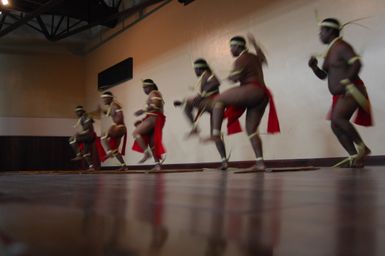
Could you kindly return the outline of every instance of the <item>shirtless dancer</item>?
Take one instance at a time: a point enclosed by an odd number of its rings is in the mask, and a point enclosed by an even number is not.
[[[370,149],[366,145],[359,134],[350,121],[350,119],[355,111],[358,110],[357,116],[354,122],[359,125],[368,126],[372,125],[371,109],[365,85],[359,76],[361,65],[360,57],[356,54],[351,45],[342,39],[340,32],[343,27],[337,19],[331,18],[323,20],[320,24],[320,39],[322,43],[329,45],[322,68],[318,68],[318,62],[315,57],[311,57],[308,64],[316,76],[323,80],[327,78],[329,90],[333,96],[333,103],[331,113],[331,128],[341,144],[349,154],[349,157],[334,166],[337,167],[363,167],[363,160],[370,153]]]
[[[127,168],[124,160],[122,156],[125,152],[127,133],[126,127],[124,123],[124,119],[122,107],[114,100],[114,96],[111,92],[107,91],[102,94],[101,97],[105,105],[108,107],[107,110],[101,110],[107,117],[111,117],[114,123],[104,135],[101,139],[103,144],[107,151],[107,157],[115,157],[120,162],[121,166],[120,170],[126,170]],[[123,137],[123,143],[122,148],[120,153],[119,151],[119,147]]]
[[[75,161],[85,159],[88,165],[89,170],[93,170],[100,166],[100,161],[95,167],[92,160],[92,148],[95,142],[97,136],[94,130],[93,124],[94,122],[92,118],[88,116],[88,115],[82,106],[77,106],[75,109],[75,113],[79,119],[75,126],[75,128],[81,125],[82,131],[77,133],[68,140],[70,144],[76,154],[76,158],[71,159]]]
[[[155,162],[155,167],[151,170],[156,171],[161,170],[161,162],[160,162],[165,151],[162,141],[162,132],[166,119],[163,113],[164,102],[162,96],[153,80],[149,79],[145,79],[143,82],[143,89],[146,95],[148,95],[145,109],[141,109],[135,112],[135,116],[139,116],[146,114],[145,118],[135,124],[136,126],[132,136],[135,138],[135,142],[132,148],[135,151],[144,153],[143,158],[138,163],[142,163],[149,159],[152,156]]]
[[[213,73],[206,60],[202,59],[197,59],[194,63],[194,69],[195,73],[198,78],[198,81],[196,85],[197,89],[199,89],[199,93],[196,95],[188,98],[183,101],[174,101],[174,105],[177,106],[183,105],[185,114],[192,126],[189,136],[194,135],[199,133],[199,129],[197,125],[197,121],[204,112],[210,113],[210,133],[212,136],[212,105],[213,99],[219,95],[219,89],[220,83],[216,76]],[[216,141],[216,146],[220,155],[222,159],[222,164],[220,168],[222,170],[226,170],[228,167],[228,160],[226,156],[226,151],[223,140]],[[193,113],[194,109],[198,110],[196,111],[195,118]]]
[[[253,148],[256,158],[256,164],[246,170],[249,171],[265,171],[262,148],[262,142],[258,131],[258,127],[267,105],[270,104],[270,110],[268,124],[268,133],[274,133],[280,131],[278,119],[276,113],[274,104],[271,93],[267,88],[264,81],[262,66],[267,63],[265,56],[253,37],[249,34],[249,40],[255,49],[257,54],[250,53],[246,47],[246,40],[242,37],[238,36],[234,37],[230,40],[230,47],[232,55],[236,58],[233,70],[227,78],[234,83],[239,82],[240,86],[232,88],[220,94],[215,100],[213,111],[213,132],[212,136],[209,140],[219,141],[221,138],[221,127],[224,116],[224,111],[227,106],[234,106],[237,110],[237,116],[240,117],[245,110],[246,112],[246,130]]]

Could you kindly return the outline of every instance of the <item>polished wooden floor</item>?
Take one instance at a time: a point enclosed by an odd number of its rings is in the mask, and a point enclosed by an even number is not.
[[[366,255],[385,255],[385,167],[378,166],[355,170],[323,168],[314,171],[236,174],[231,172],[212,171],[156,174],[93,174],[89,175],[72,173],[6,173],[0,174],[0,235],[4,240],[0,246],[0,255],[18,255],[1,253],[11,243],[26,255],[66,255],[107,255],[130,256],[149,255],[180,256],[211,256],[230,255],[235,256],[258,255]]]

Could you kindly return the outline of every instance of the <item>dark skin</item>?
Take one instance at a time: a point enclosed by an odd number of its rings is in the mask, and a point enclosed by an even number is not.
[[[93,127],[92,122],[86,122],[82,124],[83,131],[79,133],[77,133],[77,134],[81,135],[89,133],[93,131]],[[75,112],[77,117],[80,118],[85,114],[85,111],[81,110]]]
[[[120,106],[114,102],[112,97],[106,97],[108,98],[103,98],[103,103],[108,106],[111,106],[111,111],[110,115],[113,121],[116,125],[124,125],[124,117],[122,112],[117,110],[121,109],[121,106]]]
[[[200,95],[201,94],[197,94],[197,95],[190,97],[185,100],[185,106],[184,111],[186,116],[191,124],[193,125],[195,121],[194,118],[193,111],[195,108],[198,109],[204,109],[204,112],[211,113],[212,109],[212,108],[211,104],[207,104],[205,103],[209,103],[203,99],[205,98]],[[197,77],[201,77],[204,73],[205,71],[207,76],[211,76],[212,74],[211,70],[203,68],[194,68],[194,71]],[[214,89],[218,86],[217,84],[213,83],[207,83],[207,86],[203,89],[206,91],[210,91]],[[174,101],[174,106],[179,106],[183,104],[181,101]],[[198,133],[198,129],[193,129],[190,134],[194,134]]]
[[[103,100],[104,104],[111,107],[111,110],[110,115],[114,123],[110,128],[108,132],[108,137],[116,138],[121,137],[126,133],[126,129],[122,127],[118,127],[116,126],[123,125],[124,125],[124,119],[123,112],[121,111],[116,111],[121,109],[121,107],[114,102],[112,98],[103,98]]]
[[[139,162],[140,164],[144,162],[151,157],[150,153],[147,150],[147,146],[144,140],[141,136],[144,135],[152,134],[154,130],[156,123],[157,116],[153,116],[149,115],[151,116],[145,120],[141,122],[136,122],[136,127],[133,133],[133,136],[142,149],[145,151],[143,158]],[[148,94],[147,106],[147,110],[141,109],[134,113],[135,116],[140,116],[147,112],[159,112],[163,113],[163,105],[162,101],[157,99],[152,98],[161,98],[161,94],[157,91],[155,87],[151,86],[147,86],[142,89],[147,96]],[[159,162],[160,159],[158,159],[154,156],[155,163],[157,163],[154,170],[160,170],[161,168]],[[152,145],[152,142],[149,143]],[[154,104],[154,106],[150,105]]]
[[[234,83],[240,82],[240,86],[231,88],[219,95],[216,99],[216,103],[213,112],[213,129],[220,131],[223,120],[225,106],[232,105],[238,107],[247,107],[246,122],[246,131],[249,136],[254,134],[250,141],[256,157],[257,158],[263,157],[262,144],[261,138],[256,132],[264,113],[269,100],[264,90],[255,86],[251,82],[258,81],[261,85],[265,85],[262,67],[266,62],[265,56],[253,37],[249,35],[249,40],[255,49],[257,54],[254,58],[253,75],[246,76],[241,72],[237,74],[232,74],[227,78]],[[234,45],[230,47],[231,54],[235,57],[239,57],[244,52],[245,48],[238,45]],[[250,168],[253,170],[264,170],[265,168],[263,161],[258,161],[256,165]],[[220,135],[212,136],[211,140],[217,141],[220,140]]]
[[[102,98],[104,104],[110,107],[111,108],[110,115],[114,123],[109,129],[107,133],[107,139],[104,139],[103,142],[104,147],[108,149],[107,150],[111,152],[108,142],[107,142],[109,138],[113,138],[117,140],[118,144],[119,145],[120,145],[121,139],[126,133],[127,132],[126,128],[124,124],[124,118],[123,113],[121,110],[121,106],[114,102],[112,97],[104,97],[106,98]],[[114,155],[122,165],[126,165],[123,158],[119,152],[115,152]],[[106,114],[108,112],[104,111],[102,111]]]
[[[80,155],[83,153],[84,157],[87,162],[87,163],[90,167],[92,164],[91,155],[87,155],[91,153],[92,145],[95,139],[93,133],[94,129],[93,127],[93,123],[84,110],[79,110],[75,112],[78,118],[82,118],[82,122],[80,123],[82,127],[82,131],[77,133],[72,137],[71,136],[70,141],[76,139],[77,144],[71,144],[71,146],[77,155],[73,160],[81,160],[83,157]],[[79,152],[79,143],[84,143],[84,152]]]
[[[328,79],[328,87],[331,94],[336,95],[342,95],[340,99],[337,103],[333,111],[331,118],[331,128],[341,144],[350,155],[354,155],[357,154],[357,150],[354,144],[360,145],[364,143],[362,139],[350,121],[350,119],[359,106],[355,99],[351,95],[345,94],[345,84],[341,83],[342,80],[347,79],[354,81],[359,79],[359,73],[362,65],[359,59],[350,65],[349,66],[348,61],[357,55],[349,44],[341,39],[337,39],[339,35],[335,29],[321,27],[319,36],[322,43],[329,44],[336,40],[329,50],[324,62],[322,68],[318,68],[318,62],[315,57],[311,57],[308,64],[318,78],[323,80]],[[366,92],[365,88],[357,87],[365,96]],[[360,165],[361,158],[356,161]],[[368,154],[370,151],[367,147]]]
[[[212,71],[210,69],[202,68],[194,68],[194,71],[197,77],[201,77],[204,72],[206,72],[207,76],[211,76],[212,75]],[[196,96],[189,99],[191,103],[192,106],[200,107],[199,106],[203,98],[200,94],[196,95]],[[203,89],[204,91],[208,92],[214,90],[218,85],[215,83],[206,83]],[[210,106],[205,107],[208,111],[209,113],[212,110]]]
[[[212,113],[213,107],[212,103],[213,101],[209,98],[205,98],[198,94],[194,96],[186,99],[185,105],[184,112],[192,126],[195,122],[193,112],[194,109],[202,110],[210,114],[210,133],[212,136],[213,118]],[[226,151],[224,143],[222,139],[220,139],[215,141],[216,146],[219,153],[222,159],[222,164],[220,168],[222,170],[226,170],[228,167],[228,161],[226,157]],[[210,92],[214,90],[219,87],[219,82],[210,82],[208,81],[201,85],[201,91]],[[194,71],[197,77],[201,77],[203,75],[209,77],[212,75],[212,71],[207,68],[194,68]],[[189,136],[200,133],[198,127],[194,127],[187,136]],[[179,102],[175,100],[174,105],[177,106]]]

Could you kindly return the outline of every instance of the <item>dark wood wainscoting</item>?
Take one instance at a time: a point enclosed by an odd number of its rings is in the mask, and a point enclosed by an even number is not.
[[[29,170],[55,170],[78,169],[80,163],[76,163],[69,161],[75,155],[68,143],[68,137],[46,137],[24,136],[0,136],[0,171]]]

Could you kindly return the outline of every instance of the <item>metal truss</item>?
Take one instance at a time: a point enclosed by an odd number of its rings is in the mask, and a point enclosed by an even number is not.
[[[27,26],[44,35],[47,40],[52,41],[58,41],[100,25],[112,28],[116,26],[120,20],[121,20],[142,11],[149,6],[166,1],[167,0],[153,0],[141,1],[137,4],[126,9],[120,10],[122,5],[122,0],[111,0],[107,3],[102,0],[88,0],[86,11],[78,12],[74,15],[77,1],[73,0],[20,0],[18,1],[14,0],[16,6],[12,7],[0,7],[1,12],[0,21],[0,38],[23,26]]]

